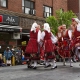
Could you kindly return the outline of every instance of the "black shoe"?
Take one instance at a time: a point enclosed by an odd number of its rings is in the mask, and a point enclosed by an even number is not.
[[[54,67],[57,68],[57,66]]]
[[[37,67],[33,67],[33,69],[37,69]]]
[[[65,66],[67,65],[62,65]]]
[[[73,67],[71,64],[70,67]]]
[[[28,64],[28,68],[33,68],[33,66],[29,65]]]
[[[53,69],[57,68],[57,66],[56,66],[54,67],[50,68]]]
[[[44,67],[46,68],[51,66],[51,64],[50,64],[46,66]]]

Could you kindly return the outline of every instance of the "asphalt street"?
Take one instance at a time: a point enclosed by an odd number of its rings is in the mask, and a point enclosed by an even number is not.
[[[80,64],[79,62],[75,63],[73,63],[73,67],[70,67],[68,62],[66,65],[67,66],[63,66],[61,62],[57,62],[57,66],[59,67],[55,68],[57,69],[51,70],[51,67],[47,68],[43,68],[45,67],[42,65],[38,65],[38,66],[37,70],[29,69],[28,70],[26,65],[8,66],[10,67],[0,67],[0,80],[80,80],[80,68],[79,64]]]

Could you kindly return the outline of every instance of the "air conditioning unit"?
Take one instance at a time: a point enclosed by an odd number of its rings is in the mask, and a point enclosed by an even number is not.
[[[13,39],[21,39],[21,34],[19,33],[13,33]]]
[[[36,13],[36,10],[33,10],[33,15],[37,14]]]
[[[36,14],[36,10],[32,9],[29,11],[29,14],[34,15]]]

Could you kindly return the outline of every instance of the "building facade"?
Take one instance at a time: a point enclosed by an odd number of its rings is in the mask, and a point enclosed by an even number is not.
[[[68,0],[67,2],[68,6],[68,10],[72,10],[78,17],[80,20],[80,0]]]
[[[28,41],[29,37],[29,33],[31,26],[34,21],[36,21],[38,24],[43,25],[44,21],[45,23],[45,18],[46,18],[52,15],[55,15],[56,10],[60,9],[61,8],[65,10],[63,11],[67,11],[67,0],[0,0],[0,50],[5,49],[5,47],[10,46],[16,46],[21,45],[21,42],[24,41]]]

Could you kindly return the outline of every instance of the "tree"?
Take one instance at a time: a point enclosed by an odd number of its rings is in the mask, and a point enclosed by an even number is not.
[[[75,13],[74,13],[71,11],[64,12],[62,9],[56,11],[56,16],[51,16],[47,18],[46,17],[46,22],[48,22],[49,23],[51,28],[52,28],[52,32],[55,34],[56,34],[58,30],[58,26],[62,25],[63,24],[64,24],[68,27],[66,28],[70,27],[71,23],[71,19],[76,17]]]
[[[68,27],[66,28],[70,27],[71,23],[71,19],[76,17],[75,12],[74,14],[71,10],[66,12],[65,12],[61,9],[59,10],[57,10],[56,13],[56,17],[58,21],[59,26],[60,25],[64,24]]]
[[[59,27],[57,19],[56,20],[55,16],[51,16],[47,18],[46,21],[47,22],[51,25],[49,26],[53,29],[51,29],[54,34],[56,34],[57,30],[58,25]]]

